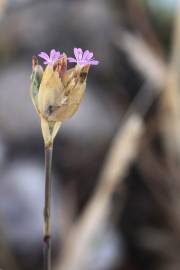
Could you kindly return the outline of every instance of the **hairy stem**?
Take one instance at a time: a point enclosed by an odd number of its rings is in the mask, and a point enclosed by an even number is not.
[[[51,176],[52,160],[53,148],[53,144],[51,144],[45,147],[45,193],[44,212],[44,270],[51,270],[51,198],[52,180]]]

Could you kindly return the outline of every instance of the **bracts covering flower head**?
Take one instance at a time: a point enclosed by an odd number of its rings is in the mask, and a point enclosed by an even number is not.
[[[100,63],[93,58],[93,53],[87,50],[83,53],[82,49],[78,48],[74,49],[75,58],[69,57],[68,59],[65,53],[61,54],[59,51],[51,50],[50,55],[44,52],[39,53],[39,57],[45,60],[43,64],[47,65],[44,70],[38,63],[37,57],[33,57],[33,64],[32,66],[33,70],[31,78],[31,95],[33,103],[41,119],[41,126],[45,145],[48,145],[52,143],[63,121],[73,116],[78,109],[86,88],[86,81],[90,65],[97,65]],[[78,64],[75,67],[68,70],[67,65],[67,61]]]

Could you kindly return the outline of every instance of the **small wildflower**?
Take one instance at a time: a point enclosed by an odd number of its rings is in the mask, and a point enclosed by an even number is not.
[[[44,140],[46,146],[51,145],[60,127],[62,122],[73,116],[78,109],[85,92],[87,76],[89,71],[90,65],[96,65],[100,62],[94,59],[93,58],[93,53],[87,50],[83,53],[82,49],[75,48],[74,51],[76,59],[67,57],[65,53],[61,54],[57,51],[51,49],[50,56],[44,52],[42,52],[38,55],[46,61],[43,63],[47,65],[44,70],[38,63],[38,59],[33,56],[32,63],[32,68],[33,70],[31,78],[31,87],[30,91],[32,100],[37,112],[40,115],[42,132]],[[76,66],[68,70],[67,67],[67,60],[77,63]]]
[[[41,128],[44,141],[45,157],[45,191],[44,214],[44,269],[51,269],[51,223],[51,187],[52,185],[51,168],[53,152],[53,146],[54,140],[61,126],[62,122],[68,119],[74,115],[78,109],[85,92],[87,76],[91,65],[96,65],[100,62],[94,59],[93,58],[93,53],[87,50],[83,53],[82,49],[75,48],[74,53],[76,58],[68,58],[64,52],[61,56],[60,51],[51,50],[50,55],[42,51],[38,56],[45,60],[43,64],[47,65],[44,69],[38,62],[38,58],[33,55],[32,62],[32,69],[30,89],[30,94],[37,113],[40,116]],[[68,70],[66,61],[78,63],[74,67]]]
[[[68,61],[71,63],[76,63],[82,66],[87,65],[98,65],[99,63],[99,61],[95,60],[93,57],[93,52],[91,52],[88,50],[87,50],[83,53],[82,49],[80,48],[74,48],[74,52],[75,58],[71,57],[68,58]]]
[[[57,51],[54,49],[52,49],[50,53],[50,57],[47,53],[43,52],[41,52],[38,56],[43,59],[45,60],[44,63],[45,64],[52,65],[58,60],[62,57],[62,56],[59,51]]]

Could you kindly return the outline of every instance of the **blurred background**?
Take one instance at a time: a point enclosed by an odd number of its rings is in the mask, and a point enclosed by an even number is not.
[[[74,46],[93,51],[96,59],[100,61],[99,66],[92,66],[88,76],[87,91],[79,110],[73,118],[64,123],[55,141],[53,164],[53,220],[52,224],[53,236],[53,270],[180,270],[180,5],[178,0],[19,0],[0,0],[0,269],[5,270],[31,270],[42,269],[43,253],[43,240],[44,166],[44,152],[39,119],[33,107],[29,94],[32,55],[36,55],[41,51],[49,51],[53,48],[72,56]]]

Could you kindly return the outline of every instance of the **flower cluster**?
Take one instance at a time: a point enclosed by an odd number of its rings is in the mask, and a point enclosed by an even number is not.
[[[44,60],[45,68],[38,64],[38,59],[35,55],[32,60],[32,69],[30,93],[34,105],[38,114],[39,114],[41,121],[41,125],[44,141],[46,146],[52,143],[60,127],[62,122],[74,115],[74,114],[78,109],[86,88],[86,81],[89,69],[91,65],[97,65],[100,63],[93,58],[93,53],[88,50],[83,52],[81,48],[74,48],[74,57],[67,57],[65,53],[61,54],[59,51],[51,50],[50,55],[42,51],[38,56]],[[67,66],[67,62],[72,63],[76,63],[75,67],[68,70]]]
[[[95,60],[93,57],[93,52],[91,52],[88,50],[87,50],[83,53],[82,49],[80,48],[74,48],[74,54],[75,58],[72,57],[68,57],[67,60],[71,63],[76,63],[82,66],[88,65],[98,65],[99,63],[99,61]],[[57,53],[54,49],[50,51],[50,56],[48,56],[48,54],[44,52],[41,52],[38,56],[45,60],[44,64],[47,64],[52,65],[58,60],[63,57],[63,53],[62,56],[58,50]]]

